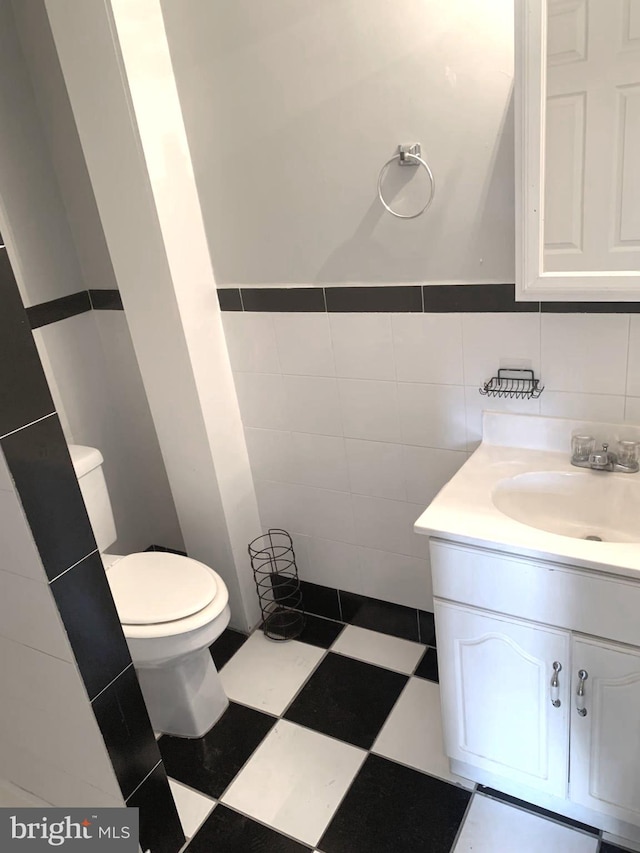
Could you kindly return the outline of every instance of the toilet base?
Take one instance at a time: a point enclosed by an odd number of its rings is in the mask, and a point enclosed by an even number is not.
[[[224,692],[221,681],[208,648],[187,654],[184,658],[160,666],[140,668],[136,670],[153,729],[157,732],[188,738],[198,738],[207,733],[228,707],[229,701]]]

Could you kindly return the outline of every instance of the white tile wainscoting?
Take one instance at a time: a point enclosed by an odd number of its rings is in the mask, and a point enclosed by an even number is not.
[[[640,315],[619,313],[490,312],[428,313],[345,313],[224,311],[223,319],[259,501],[262,525],[284,527],[294,535],[301,577],[305,580],[425,610],[433,609],[426,544],[412,532],[413,521],[480,442],[482,409],[596,419],[637,420],[640,416]],[[479,395],[478,386],[503,366],[532,366],[546,388],[539,400],[500,400]]]

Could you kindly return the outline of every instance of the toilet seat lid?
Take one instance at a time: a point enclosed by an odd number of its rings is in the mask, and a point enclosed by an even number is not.
[[[157,624],[183,619],[196,613],[210,604],[216,596],[218,589],[214,573],[209,567],[193,559],[164,552],[143,552],[124,557],[112,566],[106,573],[121,623],[135,625]]]

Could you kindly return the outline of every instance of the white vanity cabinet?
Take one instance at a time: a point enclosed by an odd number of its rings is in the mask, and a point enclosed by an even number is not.
[[[445,748],[455,772],[631,839],[640,836],[640,754],[640,582],[564,565],[434,539],[430,540]]]
[[[575,680],[579,669],[589,674],[584,683],[584,716],[579,715],[574,703],[572,713],[570,747],[570,797],[572,801],[591,809],[610,814],[630,823],[640,825],[640,649],[622,647],[585,637],[575,637],[572,646],[572,657]]]
[[[437,602],[435,607],[444,732],[446,749],[450,757],[497,774],[507,773],[511,779],[560,797],[566,796],[569,747],[568,742],[569,672],[570,636],[568,632],[558,631],[444,602]],[[554,662],[563,668],[557,673],[558,688],[551,688],[551,681],[557,677],[553,669]]]

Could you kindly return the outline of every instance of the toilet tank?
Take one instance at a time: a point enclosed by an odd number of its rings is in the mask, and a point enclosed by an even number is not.
[[[99,550],[102,554],[116,539],[117,535],[110,500],[102,467],[104,461],[101,452],[95,448],[77,445],[68,445],[70,454]]]

